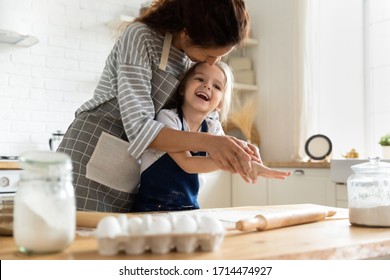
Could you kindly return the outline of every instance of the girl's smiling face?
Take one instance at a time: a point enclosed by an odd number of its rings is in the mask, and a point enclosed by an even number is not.
[[[226,82],[226,78],[223,71],[218,66],[205,63],[197,65],[193,73],[186,82],[184,96],[183,111],[191,109],[201,113],[206,116],[215,110],[218,111],[221,105]]]

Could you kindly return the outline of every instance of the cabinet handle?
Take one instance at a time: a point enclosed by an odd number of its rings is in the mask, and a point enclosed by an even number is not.
[[[299,170],[294,170],[293,173],[295,175],[301,176],[304,175],[304,170],[303,170],[297,169]]]

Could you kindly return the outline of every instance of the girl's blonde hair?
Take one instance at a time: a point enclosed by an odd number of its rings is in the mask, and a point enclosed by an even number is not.
[[[221,103],[222,103],[221,107],[219,111],[219,119],[222,124],[227,121],[228,116],[231,104],[232,95],[234,79],[232,71],[230,67],[226,63],[222,61],[217,61],[214,65],[221,69],[224,74],[225,78],[225,84],[223,89],[223,93]],[[176,103],[176,107],[179,109],[182,107],[184,99],[184,93],[187,81],[194,73],[197,66],[201,64],[207,62],[198,62],[191,66],[184,74],[180,80],[180,83],[178,87],[174,98]]]

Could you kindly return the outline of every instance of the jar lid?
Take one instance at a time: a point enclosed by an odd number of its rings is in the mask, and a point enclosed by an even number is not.
[[[375,157],[377,158],[369,158],[369,161],[365,163],[355,165],[351,166],[351,169],[356,173],[364,172],[365,173],[390,173],[390,163],[382,162],[381,162],[379,157]]]
[[[22,169],[33,169],[37,170],[40,169],[42,170],[46,169],[59,168],[67,170],[72,170],[72,165],[70,157],[65,153],[49,151],[30,151],[32,152],[27,152],[23,154],[19,158],[19,162]]]

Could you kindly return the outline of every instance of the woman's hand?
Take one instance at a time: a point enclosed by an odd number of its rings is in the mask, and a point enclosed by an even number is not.
[[[236,173],[240,174],[243,179],[247,182],[251,182],[251,178],[252,170],[251,161],[257,161],[261,162],[260,154],[256,146],[243,141],[231,136],[215,136],[211,142],[209,147],[208,152],[210,156],[217,164],[222,170],[228,171],[232,173]]]
[[[252,161],[252,172],[250,176],[249,176],[252,183],[256,183],[258,177],[261,176],[267,178],[281,179],[285,179],[287,176],[291,175],[291,172],[287,171],[283,171],[269,168],[264,165],[263,164],[258,162]]]

